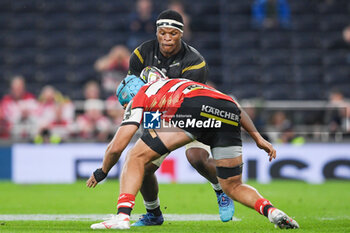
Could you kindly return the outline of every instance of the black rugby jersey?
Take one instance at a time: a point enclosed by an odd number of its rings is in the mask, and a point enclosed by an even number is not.
[[[154,40],[147,41],[142,44],[137,48],[134,51],[131,56],[129,66],[129,70],[128,74],[139,76],[143,68],[147,66],[155,66],[160,69],[170,78],[184,78],[203,83],[207,82],[208,72],[208,66],[205,61],[201,54],[195,49],[187,44],[183,41],[181,41],[181,49],[177,54],[167,58],[162,55],[160,51],[158,42],[155,38]]]

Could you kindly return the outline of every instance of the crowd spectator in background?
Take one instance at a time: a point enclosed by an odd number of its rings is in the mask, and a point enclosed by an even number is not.
[[[115,124],[115,126],[119,126],[123,118],[124,110],[122,106],[120,104],[115,95],[115,85],[113,89],[113,94],[109,97],[107,99],[103,105],[103,109],[101,110],[106,110],[106,113],[108,117],[110,117]],[[100,88],[97,82],[93,81],[89,81],[85,86],[84,91],[85,102],[92,99],[99,100],[101,100],[100,95]]]
[[[284,111],[276,111],[272,116],[270,120],[270,127],[268,127],[268,131],[267,133],[269,138],[274,142],[278,142],[279,139],[281,135],[281,132],[291,126],[291,122],[290,121],[287,117]]]
[[[103,113],[104,108],[104,104],[102,100],[96,99],[87,99],[84,104],[84,113],[78,116],[76,121],[77,127],[78,136],[83,139],[88,140],[92,140],[102,142],[106,142],[109,138],[110,131],[112,126],[110,121]]]
[[[338,90],[332,90],[329,96],[329,104],[330,110],[327,117],[328,119],[327,125],[329,125],[329,130],[331,133],[335,133],[339,132],[348,133],[350,132],[350,104],[345,98],[342,92]]]
[[[34,95],[26,90],[25,81],[24,76],[16,76],[11,80],[10,87],[10,93],[4,96],[1,101],[4,114],[7,120],[14,124],[21,121],[22,118],[29,113],[34,113],[37,106],[37,102]]]
[[[350,47],[350,25],[346,26],[343,30],[342,34],[344,43],[344,48],[345,48],[349,49]]]
[[[62,142],[62,138],[61,137],[57,135],[52,133],[49,129],[45,128],[41,130],[40,130],[38,134],[34,137],[33,143],[38,144],[58,144]]]
[[[29,141],[34,137],[36,133],[38,128],[37,123],[38,125],[38,120],[36,115],[35,114],[35,113],[28,109],[26,109],[22,111],[21,118],[12,125],[11,132],[12,139],[22,141]]]
[[[75,107],[73,103],[67,98],[62,95],[58,90],[51,86],[45,86],[42,90],[40,95],[38,99],[39,104],[37,113],[39,121],[38,130],[38,134],[35,139],[35,142],[38,143],[43,141],[46,142],[44,139],[46,138],[50,141],[56,143],[69,138],[71,129],[70,127],[74,120],[75,114]]]
[[[190,26],[191,22],[191,18],[186,14],[184,5],[182,1],[178,0],[173,0],[169,2],[168,9],[173,10],[177,12],[183,17],[184,27],[184,31],[183,38],[186,42],[190,42],[192,34]]]
[[[327,45],[328,48],[331,49],[341,49],[345,50],[346,55],[345,58],[346,59],[345,62],[349,64],[350,64],[350,25],[349,25],[345,27],[342,32],[342,37],[337,39],[336,39]]]
[[[101,98],[100,86],[97,82],[93,81],[89,81],[85,86],[84,91],[84,95],[85,99],[84,104],[84,113],[78,116],[76,121],[78,130],[78,136],[85,139],[92,139],[96,136],[98,141],[104,141],[108,140],[108,137],[112,126],[110,121],[104,114],[106,108],[106,104],[104,102]]]
[[[285,125],[283,129],[281,131],[279,137],[276,141],[278,143],[283,143],[281,144],[288,143],[289,143],[296,146],[303,145],[305,142],[305,138],[297,133],[294,128],[292,124],[288,124],[290,125]]]
[[[10,87],[10,93],[4,96],[1,101],[1,105],[4,116],[6,120],[10,122],[11,126],[12,136],[15,139],[27,139],[35,133],[36,121],[35,115],[37,107],[37,102],[34,95],[26,90],[25,81],[24,76],[16,76],[11,80]]]
[[[343,35],[344,45],[345,48],[350,48],[350,25],[349,25],[345,27],[343,31]]]
[[[349,25],[345,27],[342,32],[342,36],[336,39],[330,43],[329,43],[327,47],[330,49],[350,49],[350,25]]]
[[[301,145],[305,143],[305,138],[295,131],[295,128],[292,123],[288,118],[285,112],[281,111],[277,111],[272,115],[271,122],[271,127],[269,127],[268,132],[268,136],[276,143],[289,143],[295,145]]]
[[[72,134],[73,128],[72,130],[72,126],[74,122],[72,122],[65,117],[65,106],[63,105],[59,105],[55,110],[55,116],[54,120],[50,123],[49,127],[50,131],[53,137],[59,137],[60,142],[64,141],[68,141],[68,140]]]
[[[74,119],[75,113],[75,108],[73,104],[69,99],[65,97],[58,91],[54,87],[50,86],[45,86],[42,90],[39,96],[38,101],[39,104],[38,109],[38,116],[40,123],[41,127],[45,128],[49,126],[55,121],[57,121],[57,118],[61,119],[67,122],[72,123]]]
[[[10,139],[11,133],[10,123],[5,117],[3,109],[2,109],[0,105],[0,139],[6,139],[6,140]]]
[[[92,99],[100,99],[100,88],[99,84],[95,81],[90,81],[86,83],[84,87],[84,96],[85,100]]]
[[[126,46],[122,45],[117,45],[112,48],[108,54],[100,58],[96,61],[94,66],[96,71],[101,72],[101,79],[102,87],[106,92],[110,93],[114,93],[116,88],[119,84],[122,79],[126,76],[129,66],[129,61],[131,53]]]
[[[261,131],[261,136],[262,134],[263,138],[269,141],[269,138],[265,131],[265,125],[266,125],[264,121],[261,116],[261,114],[259,114],[256,107],[251,104],[245,104],[244,109],[253,122],[254,122],[255,126],[260,133]]]
[[[124,110],[120,103],[119,102],[117,97],[115,96],[117,95],[112,95],[107,99],[105,103],[107,116],[111,118],[113,122],[113,126],[119,126],[121,123],[123,119],[124,115]]]
[[[252,19],[253,27],[263,29],[286,28],[284,29],[290,28],[291,24],[290,8],[287,0],[255,0],[252,6]]]
[[[155,27],[154,23],[156,19],[156,15],[153,11],[153,4],[152,0],[137,0],[136,5],[136,11],[130,14],[128,23],[130,36],[129,36],[127,44],[130,50],[134,50],[139,44],[146,40],[153,39],[155,32]]]

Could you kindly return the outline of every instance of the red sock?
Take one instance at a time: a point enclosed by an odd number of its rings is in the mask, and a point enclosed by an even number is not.
[[[267,217],[268,217],[268,213],[274,209],[275,209],[269,200],[262,198],[260,199],[258,199],[255,204],[255,210],[261,214]]]
[[[131,194],[126,193],[122,193],[119,195],[117,207],[118,211],[117,214],[121,213],[129,215],[131,214],[131,210],[132,210],[135,204],[135,196]]]

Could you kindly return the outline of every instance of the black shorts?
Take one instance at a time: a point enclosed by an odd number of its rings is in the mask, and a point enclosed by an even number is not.
[[[210,145],[211,148],[226,147],[242,147],[240,116],[241,111],[235,103],[227,100],[213,98],[205,96],[199,96],[197,97],[185,98],[179,109],[171,120],[177,122],[178,126],[193,135],[195,139],[205,144]]]

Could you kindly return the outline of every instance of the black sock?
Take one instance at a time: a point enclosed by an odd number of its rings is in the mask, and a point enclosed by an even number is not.
[[[130,216],[132,209],[132,208],[125,207],[121,207],[119,208],[118,209],[117,214],[121,213],[126,214]]]
[[[155,216],[161,216],[162,214],[162,213],[159,206],[157,208],[153,209],[147,209],[146,208],[147,212],[151,213]]]
[[[218,196],[219,195],[224,192],[221,190],[214,190]]]
[[[268,217],[269,210],[270,208],[274,208],[274,206],[272,205],[265,205],[263,209],[263,215],[267,217]]]

